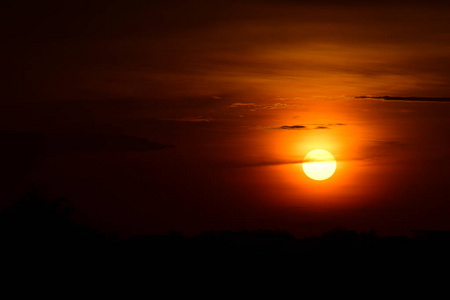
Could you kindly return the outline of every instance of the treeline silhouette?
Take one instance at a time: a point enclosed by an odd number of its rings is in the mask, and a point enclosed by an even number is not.
[[[215,265],[230,262],[256,262],[261,261],[279,263],[293,262],[304,263],[327,259],[349,259],[364,261],[391,258],[414,258],[442,254],[446,255],[450,249],[450,233],[446,231],[413,231],[411,236],[379,236],[376,231],[359,232],[342,228],[336,228],[320,235],[298,238],[285,231],[273,230],[237,231],[207,231],[189,238],[178,232],[171,232],[165,235],[139,235],[121,239],[118,235],[101,233],[87,225],[74,222],[71,217],[72,210],[68,206],[67,200],[63,198],[49,200],[33,190],[17,202],[2,211],[0,215],[0,238],[3,257],[33,259],[43,259],[55,261],[70,261],[73,265],[80,261],[107,261],[113,259],[115,264],[126,263],[153,263],[161,264],[189,262]]]

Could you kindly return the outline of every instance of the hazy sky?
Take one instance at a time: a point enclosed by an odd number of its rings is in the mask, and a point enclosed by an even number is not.
[[[448,179],[450,135],[450,5],[431,1],[378,1],[371,3],[356,1],[216,1],[5,1],[1,2],[2,69],[1,76],[0,121],[1,155],[4,199],[13,199],[34,185],[48,194],[68,197],[79,217],[100,228],[125,233],[162,233],[173,230],[189,233],[212,229],[285,229],[297,234],[310,234],[340,226],[360,230],[373,228],[385,233],[407,233],[412,229],[450,229]],[[337,171],[330,179],[319,182],[307,178],[301,168],[302,159],[309,151],[318,148],[329,150],[337,160]]]

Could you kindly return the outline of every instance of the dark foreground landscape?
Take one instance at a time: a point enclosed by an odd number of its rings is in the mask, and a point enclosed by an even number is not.
[[[106,264],[118,267],[145,265],[158,266],[179,266],[186,264],[200,266],[215,267],[238,263],[242,265],[255,263],[267,266],[272,265],[284,266],[298,264],[304,266],[332,262],[348,265],[352,263],[368,265],[389,260],[407,263],[422,261],[429,261],[438,257],[446,257],[450,248],[450,231],[424,231],[412,230],[410,236],[379,236],[375,230],[367,232],[358,232],[341,228],[335,228],[319,236],[295,237],[287,232],[274,230],[239,231],[206,231],[196,236],[188,237],[178,232],[171,232],[165,235],[142,235],[123,238],[115,234],[102,233],[85,224],[79,224],[71,220],[71,212],[65,199],[48,200],[42,197],[36,192],[32,192],[2,212],[0,217],[3,258],[6,263],[19,264],[25,262],[39,261],[49,265],[54,263],[61,266],[68,266],[96,262],[89,267]]]

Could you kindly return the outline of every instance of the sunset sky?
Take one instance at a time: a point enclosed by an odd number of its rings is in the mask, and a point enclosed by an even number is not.
[[[410,230],[450,230],[450,128],[450,5],[432,1],[304,1],[298,0],[198,1],[16,1],[11,0],[0,3],[2,50],[0,124],[3,207],[33,187],[47,195],[67,197],[78,219],[102,230],[128,234],[166,233],[172,229],[191,235],[206,230],[283,229],[298,235],[316,234],[339,226],[356,230],[376,230],[383,234],[408,234]],[[333,176],[323,181],[312,180],[301,170],[304,156],[313,149],[326,149],[336,158],[337,168]]]

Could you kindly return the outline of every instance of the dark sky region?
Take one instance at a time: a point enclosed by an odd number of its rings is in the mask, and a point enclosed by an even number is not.
[[[436,1],[202,1],[4,1],[0,3],[1,37],[0,158],[2,206],[6,206],[33,186],[48,195],[67,196],[78,218],[105,231],[115,231],[125,235],[163,233],[174,230],[193,235],[203,230],[282,229],[297,235],[315,234],[339,226],[357,230],[375,229],[384,234],[407,234],[411,229],[450,230],[450,155],[450,5]],[[314,149],[326,149],[337,159],[337,170],[330,179],[315,182],[303,173],[301,164],[305,154]]]

